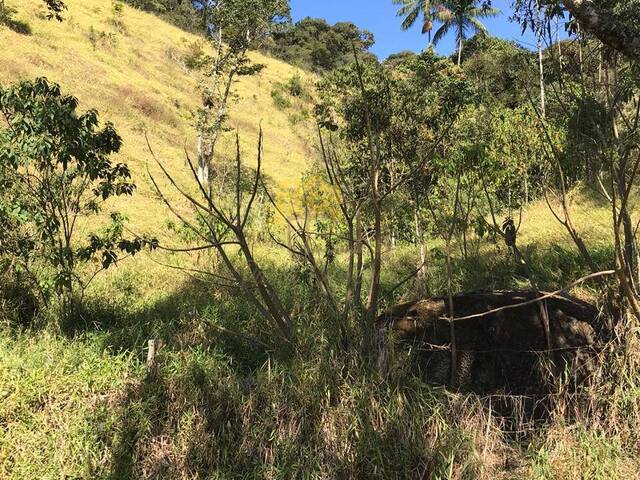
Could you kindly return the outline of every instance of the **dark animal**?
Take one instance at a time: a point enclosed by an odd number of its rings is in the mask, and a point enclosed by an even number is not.
[[[543,301],[521,306],[516,305],[539,298],[543,294],[533,291],[504,291],[496,292],[478,291],[453,296],[455,318],[488,312],[503,307],[517,306],[474,318],[454,321],[457,352],[457,366],[453,388],[481,393],[501,391],[507,393],[539,393],[544,387],[549,373],[558,373],[570,367],[574,375],[578,375],[596,340],[596,324],[598,312],[595,307],[571,296],[556,296]],[[390,353],[397,344],[411,347],[416,368],[431,383],[448,385],[451,372],[450,328],[446,298],[433,298],[395,306],[377,319],[377,327],[385,340],[383,352]],[[548,319],[548,327],[545,327],[545,315]]]

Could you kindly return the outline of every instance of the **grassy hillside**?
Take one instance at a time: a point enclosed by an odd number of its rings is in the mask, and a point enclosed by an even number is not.
[[[194,159],[195,137],[192,114],[199,102],[197,74],[184,67],[184,60],[202,39],[168,24],[150,14],[125,6],[122,17],[116,22],[110,0],[71,0],[66,2],[69,8],[62,23],[45,20],[42,0],[8,0],[7,4],[17,10],[14,21],[26,24],[32,33],[22,34],[0,25],[0,82],[9,83],[20,79],[44,76],[62,86],[63,92],[77,96],[82,110],[94,108],[99,111],[101,120],[113,122],[124,141],[119,160],[130,164],[138,190],[134,197],[114,206],[125,213],[141,231],[156,231],[165,215],[152,192],[145,166],[151,159],[144,136],[146,131],[157,155],[178,178],[188,179],[184,151],[185,146]],[[258,129],[261,124],[264,132],[265,171],[283,189],[295,186],[306,167],[310,152],[309,131],[304,122],[290,119],[290,112],[276,107],[271,95],[276,83],[284,83],[295,74],[299,74],[307,81],[312,81],[301,70],[259,54],[253,54],[253,61],[267,65],[258,76],[244,78],[235,86],[240,101],[231,106],[230,126],[238,129],[248,164],[254,163]],[[222,145],[221,154],[231,153],[232,139]],[[228,158],[216,158],[221,163]]]

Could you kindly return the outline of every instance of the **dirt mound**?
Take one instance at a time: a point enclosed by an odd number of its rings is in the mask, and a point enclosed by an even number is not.
[[[535,291],[481,291],[454,295],[453,300],[456,369],[452,376],[452,332],[446,298],[432,298],[395,306],[379,317],[377,323],[380,332],[385,334],[383,361],[389,363],[389,355],[396,344],[410,347],[415,368],[429,382],[452,387],[456,389],[481,393],[503,392],[512,394],[541,393],[547,389],[550,377],[568,370],[575,381],[582,381],[596,340],[598,310],[593,306],[569,295],[556,296],[536,302],[544,293]]]

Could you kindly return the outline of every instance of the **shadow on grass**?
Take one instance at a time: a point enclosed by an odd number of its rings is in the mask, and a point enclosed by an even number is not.
[[[132,279],[123,282],[107,303],[103,292],[88,300],[82,319],[69,333],[82,336],[95,334],[107,352],[136,351],[142,364],[148,338],[162,338],[165,342],[157,375],[137,377],[102,409],[108,417],[102,435],[109,459],[107,478],[194,478],[198,477],[249,478],[312,476],[331,478],[388,478],[446,476],[454,462],[473,478],[480,465],[473,460],[474,438],[482,438],[490,430],[482,416],[492,409],[475,403],[478,397],[452,396],[423,382],[416,376],[405,374],[383,381],[363,366],[355,351],[334,353],[321,338],[330,327],[312,285],[299,280],[290,269],[269,269],[268,273],[301,326],[300,339],[311,347],[299,356],[287,358],[280,354],[275,339],[269,339],[269,327],[237,292],[220,292],[205,284],[188,279],[172,293],[139,305]],[[526,282],[507,253],[485,249],[475,258],[455,260],[455,285],[458,290],[515,288]],[[566,284],[587,271],[575,251],[553,246],[524,249],[542,289]],[[415,254],[410,251],[389,265],[384,287],[390,288],[414,268]],[[434,294],[443,292],[444,259],[434,256],[427,281]],[[273,349],[257,345],[226,331],[244,332],[272,345]],[[611,255],[610,249],[593,250],[595,260],[605,268]],[[408,285],[403,295],[410,295],[414,286]],[[434,438],[432,431],[442,432]]]
[[[173,292],[149,303],[130,305],[127,298],[114,298],[107,302],[100,296],[90,298],[86,301],[73,324],[64,329],[66,334],[73,337],[97,333],[103,348],[111,353],[136,352],[140,361],[144,361],[148,340],[162,339],[164,349],[176,351],[187,350],[193,347],[206,348],[215,348],[233,357],[239,369],[253,369],[262,364],[275,349],[276,343],[267,337],[268,327],[262,319],[256,315],[251,307],[238,293],[230,292],[222,295],[212,290],[203,283],[189,279]],[[274,344],[273,350],[267,348]]]
[[[192,352],[188,355],[165,357],[158,373],[132,385],[106,409],[112,414],[105,438],[109,462],[107,478],[316,478],[427,478],[424,474],[445,475],[452,461],[472,477],[480,464],[473,459],[473,435],[465,427],[475,414],[464,399],[456,399],[411,378],[406,378],[402,384],[376,381],[375,376],[359,368],[350,356],[339,358],[325,355],[312,361],[300,359],[284,368],[276,362],[262,367],[249,376],[240,375],[218,357]],[[478,433],[485,428],[477,418]]]
[[[15,11],[9,7],[4,7],[3,11],[0,7],[0,26],[3,25],[17,33],[24,35],[32,35],[32,30],[29,24],[25,22],[14,18]]]

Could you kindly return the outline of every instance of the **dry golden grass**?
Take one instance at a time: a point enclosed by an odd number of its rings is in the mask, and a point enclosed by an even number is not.
[[[29,35],[20,34],[0,25],[0,82],[6,84],[22,79],[43,76],[61,85],[63,92],[79,97],[81,109],[97,108],[102,120],[113,122],[125,142],[117,161],[125,161],[131,167],[138,189],[133,198],[118,201],[110,207],[126,214],[138,231],[159,234],[164,220],[171,217],[154,193],[145,166],[152,162],[144,136],[146,132],[157,155],[177,177],[185,183],[190,180],[184,154],[184,147],[193,155],[196,147],[192,113],[199,103],[197,75],[185,68],[182,60],[193,44],[201,39],[166,23],[150,14],[125,6],[122,18],[124,29],[113,24],[112,3],[108,0],[69,0],[64,22],[46,21],[43,3],[39,0],[8,0],[7,4],[17,10],[16,19],[27,23],[33,32]],[[311,154],[310,133],[306,125],[291,126],[286,112],[276,109],[270,94],[275,82],[284,82],[297,72],[309,81],[313,80],[296,68],[256,53],[251,55],[255,61],[267,65],[256,77],[245,77],[235,86],[240,100],[231,106],[230,126],[239,129],[248,165],[254,164],[259,125],[264,130],[264,164],[267,175],[274,179],[280,190],[295,187],[306,168]],[[224,141],[219,161],[228,160],[233,141]]]

